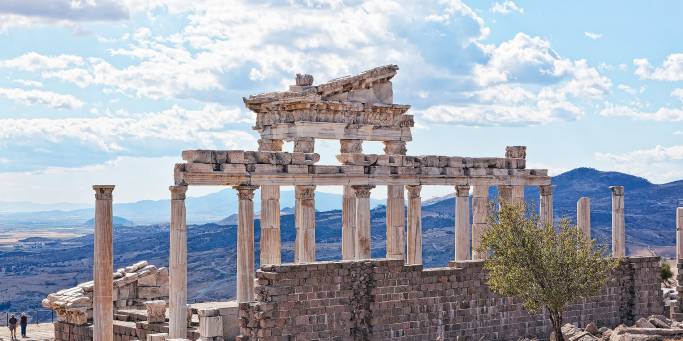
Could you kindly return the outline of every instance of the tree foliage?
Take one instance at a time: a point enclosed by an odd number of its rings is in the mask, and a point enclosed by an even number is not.
[[[596,295],[605,285],[609,274],[618,264],[618,260],[606,256],[606,248],[596,246],[595,241],[584,237],[579,230],[565,219],[558,224],[557,229],[549,224],[542,224],[536,214],[526,213],[523,205],[502,204],[498,213],[492,210],[489,226],[482,236],[480,251],[489,254],[484,266],[489,272],[489,286],[495,292],[502,295],[521,298],[525,309],[535,314],[545,308],[549,312],[554,330],[559,335],[562,324],[562,313],[566,306],[580,299]]]

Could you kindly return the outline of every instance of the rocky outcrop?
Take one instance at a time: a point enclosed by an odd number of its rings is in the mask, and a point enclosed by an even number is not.
[[[562,330],[565,340],[570,341],[661,341],[673,338],[679,338],[683,337],[683,323],[672,320],[662,315],[653,315],[649,317],[638,319],[632,327],[621,325],[614,329],[610,329],[605,327],[599,328],[593,323],[589,324],[583,329],[577,327],[571,324],[567,324],[562,327]]]
[[[118,269],[113,275],[113,300],[115,310],[130,307],[142,307],[145,301],[156,300],[168,300],[168,270],[164,267],[158,268],[145,261],[141,261],[125,268]],[[83,325],[92,321],[93,309],[92,305],[93,289],[93,282],[89,281],[72,288],[65,289],[48,295],[42,302],[43,307],[56,311],[58,321],[61,321],[77,325]]]

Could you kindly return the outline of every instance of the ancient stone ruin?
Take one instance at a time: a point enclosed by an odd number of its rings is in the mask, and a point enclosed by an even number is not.
[[[487,288],[482,256],[476,252],[489,214],[489,188],[497,187],[500,201],[523,203],[525,186],[540,187],[540,219],[553,223],[551,179],[545,169],[526,169],[526,146],[508,146],[500,157],[476,157],[433,155],[408,155],[407,143],[412,140],[413,115],[406,114],[411,106],[393,103],[392,80],[399,67],[388,65],[314,86],[313,76],[298,74],[290,90],[244,97],[245,106],[256,114],[255,130],[260,134],[258,150],[183,150],[183,162],[174,167],[175,184],[170,187],[171,199],[168,309],[156,298],[147,302],[144,312],[125,315],[135,323],[124,325],[114,320],[112,287],[111,268],[111,207],[113,186],[95,186],[97,195],[95,256],[92,335],[98,340],[166,339],[237,340],[431,340],[480,339],[513,340],[524,337],[546,338],[550,329],[547,316],[526,313],[518,300],[496,295]],[[187,306],[187,237],[185,194],[188,186],[232,186],[237,191],[238,201],[236,301],[210,302]],[[663,312],[658,257],[626,257],[601,295],[573,304],[564,315],[567,321],[583,327],[591,322],[611,327]],[[423,186],[451,186],[456,196],[455,251],[452,262],[446,268],[424,269],[422,264],[421,191]],[[315,213],[315,193],[318,186],[343,186],[342,249],[339,262],[316,262],[316,228]],[[280,186],[295,186],[295,263],[281,265],[280,217]],[[370,193],[378,186],[387,186],[386,255],[382,260],[371,258]],[[613,186],[612,251],[614,257],[625,256],[624,187]],[[339,140],[338,165],[320,164],[320,155],[315,152],[316,139]],[[255,269],[253,196],[258,188],[261,192],[260,271]],[[577,205],[578,228],[590,237],[590,199],[581,197]],[[58,340],[79,340],[63,330],[75,331],[77,322],[65,319],[56,324]],[[384,144],[384,154],[363,154],[364,141],[378,141]],[[292,152],[283,152],[284,142],[293,142]]]

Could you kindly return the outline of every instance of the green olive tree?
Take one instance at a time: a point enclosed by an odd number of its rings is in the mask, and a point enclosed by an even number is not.
[[[548,311],[555,335],[562,335],[561,331],[563,312],[568,304],[575,302],[579,299],[596,295],[605,286],[609,273],[618,265],[619,260],[606,257],[606,248],[596,246],[595,241],[584,237],[581,232],[565,219],[558,224],[557,230],[550,224],[542,224],[536,214],[527,213],[524,205],[502,204],[498,212],[492,211],[488,228],[483,234],[479,252],[488,254],[484,267],[489,273],[488,283],[493,292],[503,295],[521,298],[525,310],[535,314],[544,309]]]

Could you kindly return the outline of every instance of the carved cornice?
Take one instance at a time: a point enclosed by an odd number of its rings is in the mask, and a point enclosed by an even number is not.
[[[233,186],[234,189],[238,191],[238,196],[239,200],[253,200],[255,190],[258,189],[258,186],[250,185],[239,185],[237,186]]]
[[[408,197],[409,199],[416,198],[420,198],[420,195],[422,187],[421,185],[406,185],[405,187],[408,192]]]
[[[174,200],[185,200],[186,196],[186,193],[188,186],[184,185],[176,185],[174,186],[169,186],[169,189],[171,193],[171,199]]]
[[[455,186],[456,192],[456,196],[459,197],[467,197],[469,196],[469,192],[470,186],[468,185],[457,185],[459,186]]]
[[[314,185],[304,185],[302,186],[295,186],[295,198],[298,200],[313,200],[315,196],[315,192],[316,186]]]
[[[371,191],[376,186],[372,185],[355,185],[351,187],[354,189],[356,198],[366,198],[366,199],[370,197]]]
[[[552,195],[553,190],[553,186],[551,185],[543,185],[539,186],[541,196],[548,196]]]
[[[611,190],[613,195],[618,196],[624,196],[624,187],[622,186],[611,186],[609,187]]]
[[[93,185],[93,190],[95,190],[95,196],[97,200],[112,200],[112,193],[114,189],[115,185]]]

